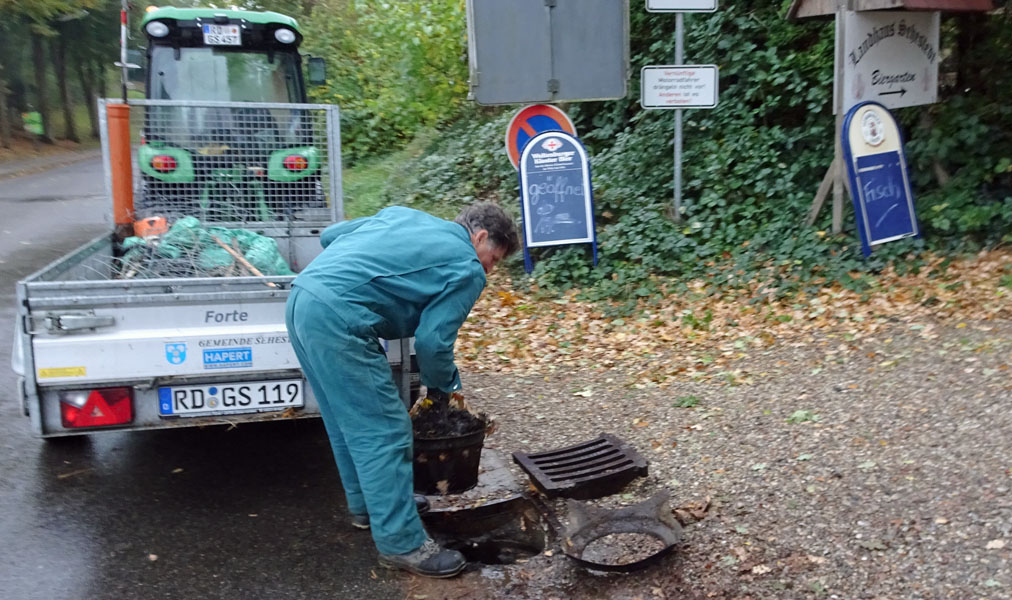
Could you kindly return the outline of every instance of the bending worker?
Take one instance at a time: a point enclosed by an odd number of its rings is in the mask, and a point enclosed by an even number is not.
[[[295,352],[318,401],[342,481],[353,526],[371,527],[381,564],[432,577],[452,577],[466,566],[461,553],[443,548],[430,539],[423,528],[413,496],[412,424],[396,387],[379,338],[391,340],[414,336],[421,383],[429,388],[431,396],[445,396],[462,387],[452,354],[458,331],[486,284],[486,275],[504,257],[517,250],[520,243],[512,219],[497,205],[482,202],[464,209],[453,223],[412,209],[391,206],[373,216],[331,225],[320,236],[324,251],[296,277],[287,305],[286,323]]]

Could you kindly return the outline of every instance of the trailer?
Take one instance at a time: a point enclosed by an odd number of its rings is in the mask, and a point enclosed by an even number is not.
[[[54,438],[108,430],[143,430],[316,417],[320,411],[287,338],[285,306],[294,276],[322,251],[318,238],[325,227],[343,218],[340,145],[340,112],[337,106],[306,103],[296,21],[273,13],[172,8],[150,12],[143,23],[149,38],[148,99],[130,101],[136,234],[125,239],[111,230],[19,282],[13,360],[21,406],[36,436]],[[409,340],[384,341],[393,376],[407,404],[418,392],[418,373]],[[106,182],[111,192],[113,174],[106,123],[108,100],[99,103]]]

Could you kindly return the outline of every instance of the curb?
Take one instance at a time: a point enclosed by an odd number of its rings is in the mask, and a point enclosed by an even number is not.
[[[62,159],[35,165],[26,165],[22,168],[15,167],[5,171],[1,163],[0,165],[0,181],[4,180],[38,173],[67,166],[95,158],[101,157],[101,150],[97,149],[95,150],[78,153],[73,156],[68,156]]]

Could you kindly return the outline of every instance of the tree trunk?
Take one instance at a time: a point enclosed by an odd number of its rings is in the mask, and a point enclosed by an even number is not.
[[[69,83],[66,71],[66,38],[62,30],[52,42],[51,47],[52,58],[56,74],[60,100],[64,117],[64,138],[76,143],[80,141],[77,134],[73,111],[74,107],[70,95]]]
[[[89,118],[91,129],[90,133],[93,138],[99,138],[99,130],[94,81],[87,71],[88,57],[79,54],[75,63],[76,69],[83,94],[87,105]]]
[[[0,147],[7,148],[11,148],[11,135],[10,118],[8,100],[8,90],[4,79],[0,78]]]
[[[99,92],[101,98],[108,98],[108,79],[106,70],[101,62],[97,61],[92,61],[89,68],[89,72],[93,80],[97,80],[99,83]]]
[[[7,148],[11,148],[11,129],[9,105],[9,97],[10,91],[7,86],[4,59],[6,55],[6,45],[0,43],[0,147]]]
[[[46,85],[46,65],[42,35],[34,32],[31,36],[36,93],[36,108],[41,115],[43,127],[42,142],[53,144],[50,113]]]

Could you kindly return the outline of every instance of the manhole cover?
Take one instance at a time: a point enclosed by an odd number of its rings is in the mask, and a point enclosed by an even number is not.
[[[581,499],[597,498],[616,493],[635,477],[647,475],[647,463],[634,448],[611,434],[602,434],[596,439],[565,448],[529,454],[518,452],[513,453],[513,459],[531,478],[536,487],[549,498],[560,496]]]

